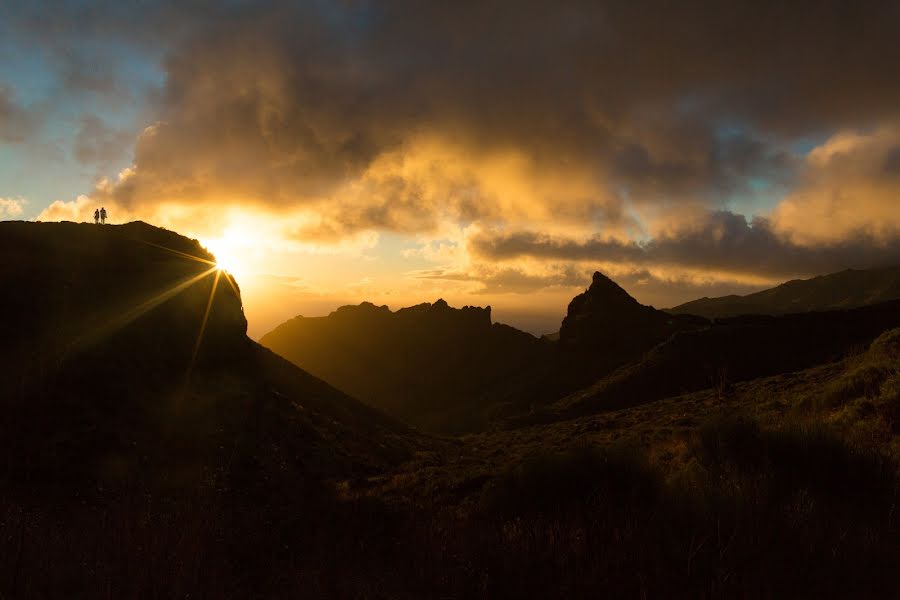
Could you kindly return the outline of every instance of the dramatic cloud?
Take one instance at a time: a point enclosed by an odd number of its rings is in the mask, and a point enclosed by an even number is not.
[[[778,230],[795,242],[806,246],[827,245],[845,245],[847,240],[872,239],[889,254],[885,257],[897,261],[898,257],[890,252],[900,238],[900,124],[883,125],[871,133],[841,132],[808,154],[804,182],[788,195],[773,213],[773,222]]]
[[[161,57],[162,83],[147,103],[130,168],[98,180],[86,198],[52,204],[39,217],[88,220],[94,207],[104,204],[116,220],[141,218],[233,247],[367,258],[385,286],[404,286],[409,294],[451,290],[485,297],[543,290],[564,297],[596,268],[610,272],[658,304],[673,304],[698,290],[742,292],[792,277],[900,261],[900,82],[895,73],[900,60],[900,3],[883,1],[755,2],[606,1],[433,3],[399,1],[273,2],[158,2],[146,7],[139,20],[120,3],[76,5],[61,1],[46,17],[26,8],[10,9],[18,31],[59,49],[55,65],[67,89],[115,96],[121,83],[109,74],[114,66],[90,63],[91,48],[69,56],[64,47],[75,42],[73,31]],[[122,152],[123,133],[99,111],[81,122],[72,146],[79,161],[102,167]],[[16,111],[12,97],[0,96],[0,124],[5,102]]]
[[[263,11],[246,6],[218,11],[187,33],[166,62],[168,80],[158,108],[159,121],[141,136],[136,149],[134,177],[109,191],[117,202],[137,206],[150,202],[256,202],[279,210],[314,209],[335,234],[367,227],[420,232],[433,227],[440,216],[464,220],[498,216],[511,221],[510,205],[528,217],[550,213],[566,221],[628,228],[629,207],[688,202],[717,203],[730,194],[751,194],[760,181],[776,187],[790,181],[797,161],[786,144],[790,136],[850,123],[867,122],[895,108],[900,87],[890,73],[899,53],[885,24],[895,10],[892,5],[857,7],[839,3],[818,3],[814,10],[760,4],[672,6],[668,3],[516,3],[491,3],[450,7],[361,2],[329,7],[268,3]]]

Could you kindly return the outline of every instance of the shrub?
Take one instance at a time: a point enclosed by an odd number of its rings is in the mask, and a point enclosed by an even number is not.
[[[660,478],[637,452],[624,447],[586,448],[568,452],[535,455],[498,477],[486,490],[483,506],[488,512],[510,516],[535,512],[550,514],[560,511],[575,504],[590,503],[605,499],[643,504],[657,499],[661,485]]]
[[[891,367],[882,363],[874,363],[868,362],[847,371],[839,378],[827,385],[818,401],[814,401],[814,407],[820,409],[829,409],[842,406],[849,401],[859,398],[873,398],[879,394],[881,386],[891,373]]]
[[[826,503],[869,504],[887,500],[893,492],[895,467],[887,458],[873,452],[851,447],[831,431],[821,426],[793,427],[782,430],[763,430],[756,422],[744,417],[714,419],[699,429],[693,448],[693,456],[722,481],[751,478],[763,483],[774,496],[790,495],[803,491]]]
[[[882,333],[877,339],[873,341],[870,347],[871,352],[880,356],[888,360],[895,360],[900,359],[900,328],[895,328]]]
[[[900,433],[900,373],[893,373],[884,383],[876,403],[876,409],[878,413],[888,424],[894,433]]]

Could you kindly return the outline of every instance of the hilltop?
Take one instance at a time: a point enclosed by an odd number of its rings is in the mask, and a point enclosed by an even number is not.
[[[882,269],[858,270],[850,269],[805,280],[792,280],[770,289],[743,296],[733,295],[715,298],[704,297],[666,310],[669,314],[689,314],[712,318],[734,317],[746,314],[763,314],[772,315],[853,308],[900,299],[900,266]]]
[[[326,555],[299,543],[317,537],[349,535],[354,517],[337,502],[337,489],[360,485],[397,467],[430,441],[335,389],[248,339],[238,283],[215,266],[215,258],[196,241],[140,222],[114,226],[61,223],[0,222],[0,374],[3,417],[0,421],[0,533],[9,562],[0,558],[0,594],[52,597],[78,590],[112,589],[131,597],[168,597],[186,595],[264,595],[271,584],[284,591],[285,560],[334,574],[337,569]],[[337,576],[298,587],[323,589],[344,576]]]
[[[1,382],[6,410],[4,445],[10,451],[35,456],[29,471],[16,474],[20,477],[91,477],[111,469],[126,477],[169,477],[169,468],[207,470],[220,468],[223,457],[204,454],[203,448],[231,447],[257,426],[253,436],[274,437],[289,443],[282,451],[304,459],[290,467],[323,478],[388,465],[391,454],[404,453],[404,429],[262,348],[248,338],[238,284],[215,267],[215,258],[193,240],[141,223],[104,227],[69,223],[0,223],[0,276],[6,292],[0,296],[0,358],[7,367]],[[186,454],[160,448],[163,439]],[[249,438],[245,450],[253,455],[269,443],[254,449]]]

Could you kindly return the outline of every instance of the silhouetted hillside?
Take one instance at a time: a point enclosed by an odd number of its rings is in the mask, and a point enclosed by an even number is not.
[[[637,302],[612,280],[597,272],[589,288],[571,301],[557,341],[536,338],[511,327],[491,323],[490,308],[466,307],[454,310],[441,300],[391,312],[386,306],[376,307],[370,303],[342,307],[327,317],[291,319],[262,338],[260,342],[336,387],[418,427],[445,432],[482,431],[496,418],[529,412],[588,385],[617,368],[642,357],[644,353],[677,332],[708,326],[706,319],[693,316],[673,316]]]
[[[743,296],[733,295],[715,298],[702,298],[665,310],[672,314],[689,314],[712,318],[732,317],[747,314],[767,314],[771,315],[852,308],[900,299],[900,267],[864,270],[847,270],[806,280],[793,280],[770,289]]]
[[[0,360],[4,366],[0,386],[4,403],[2,447],[5,455],[22,459],[8,461],[3,477],[22,482],[105,479],[148,483],[205,477],[229,477],[228,466],[236,467],[242,460],[295,477],[304,474],[325,478],[374,471],[408,452],[404,429],[248,340],[238,286],[215,266],[214,259],[197,242],[142,223],[103,227],[69,223],[0,223]]]
[[[603,378],[593,385],[557,402],[536,418],[553,420],[589,414],[593,412],[637,405],[688,392],[710,388],[725,388],[737,382],[808,368],[841,359],[855,349],[867,345],[886,330],[900,326],[900,300],[849,310],[805,313],[779,316],[748,316],[718,320],[711,327],[679,333],[656,347],[642,359]]]
[[[426,303],[392,312],[385,306],[378,307],[370,303],[342,307],[326,317],[310,318],[299,316],[283,324],[262,338],[261,343],[309,371],[348,393],[420,427],[445,431],[464,431],[483,428],[493,414],[534,393],[532,386],[550,367],[551,356],[548,344],[511,327],[491,322],[490,308],[467,307],[456,309],[439,300],[433,304]]]

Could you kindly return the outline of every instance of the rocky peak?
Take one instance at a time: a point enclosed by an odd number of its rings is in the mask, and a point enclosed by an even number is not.
[[[640,304],[615,282],[600,272],[595,272],[590,287],[571,301],[560,331],[560,341],[565,345],[588,346],[610,346],[629,345],[632,339],[654,337],[653,331],[666,329],[666,324],[669,320],[665,314],[651,307]]]

